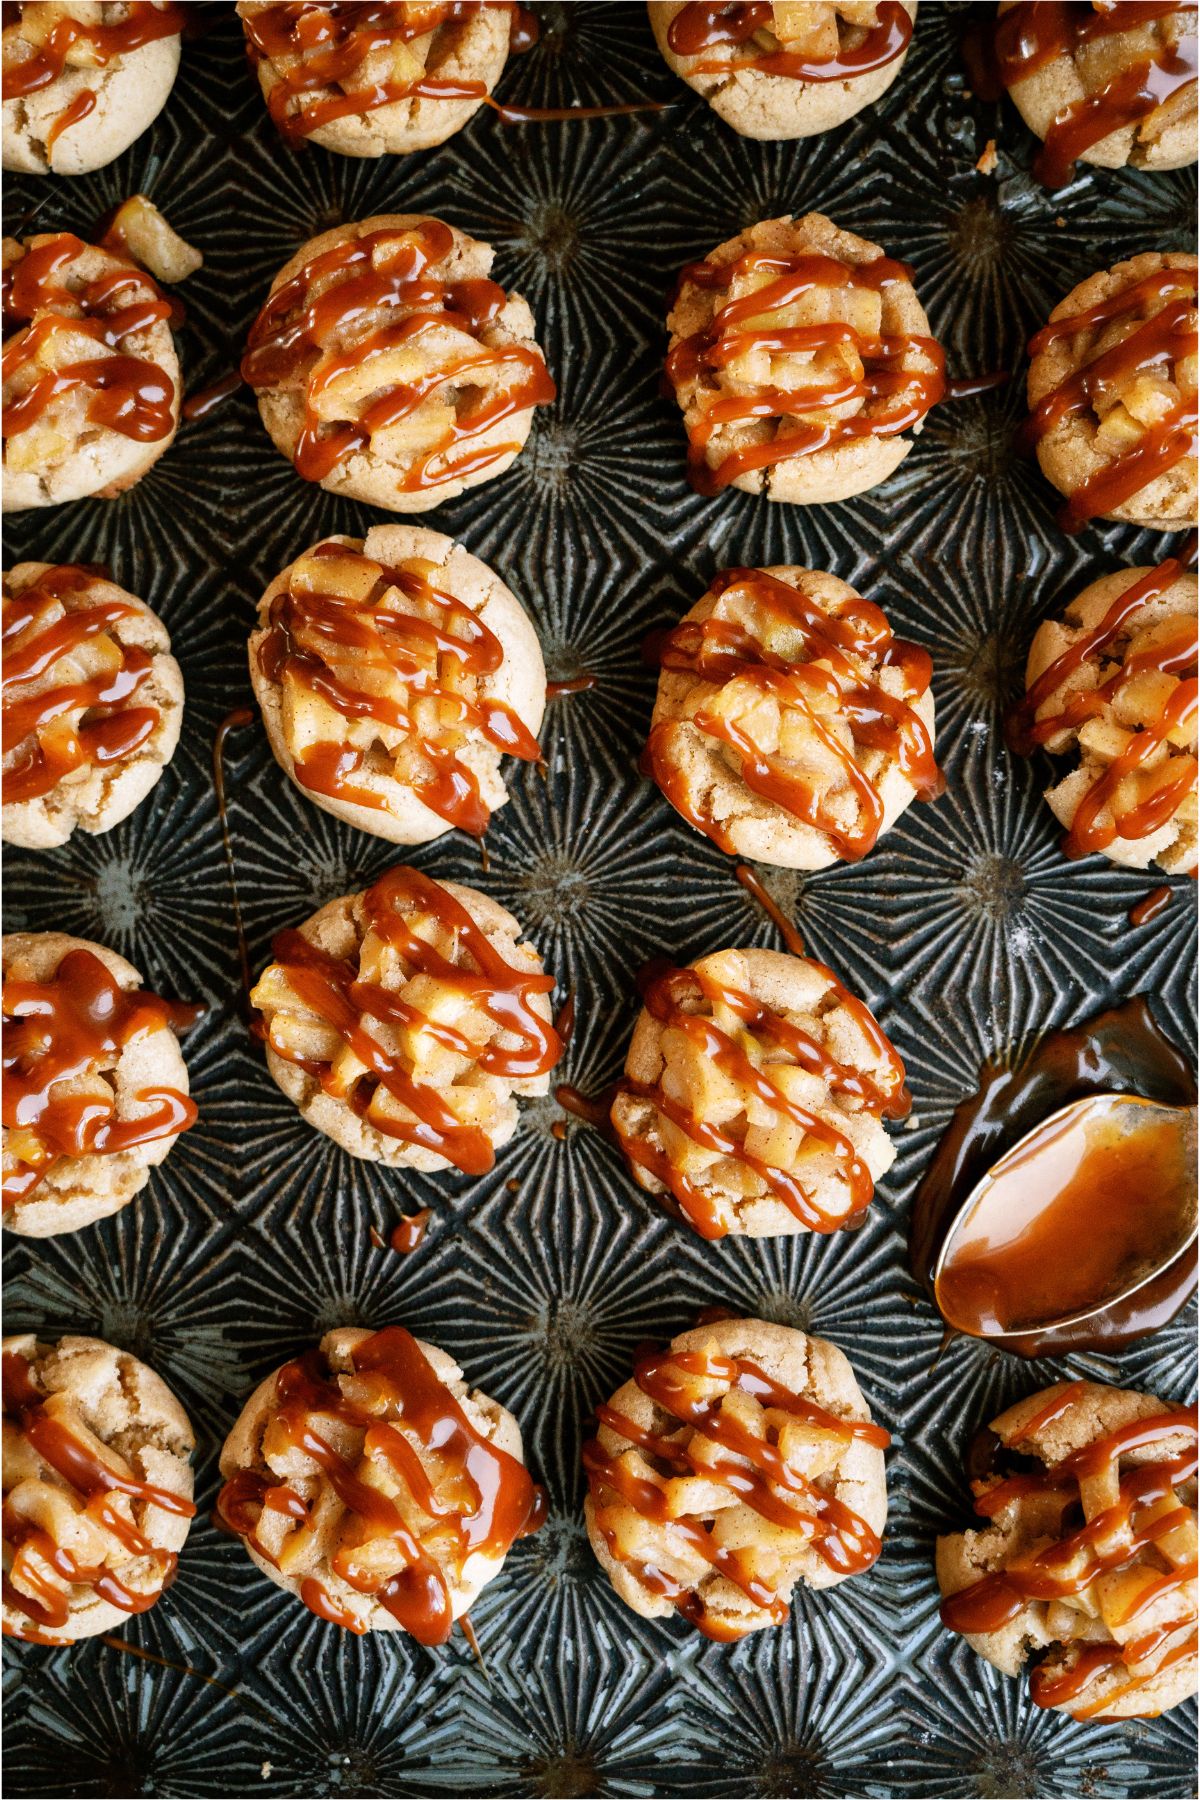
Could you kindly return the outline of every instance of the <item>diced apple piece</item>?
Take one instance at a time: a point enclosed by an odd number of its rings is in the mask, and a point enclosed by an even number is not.
[[[103,246],[125,253],[159,280],[168,283],[180,282],[196,272],[203,264],[203,255],[176,233],[154,203],[142,194],[134,194],[120,206],[102,240]]]
[[[385,460],[395,463],[402,462],[417,454],[448,447],[451,442],[456,421],[456,412],[452,404],[427,399],[416,412],[397,422],[373,432],[371,438],[372,451]]]

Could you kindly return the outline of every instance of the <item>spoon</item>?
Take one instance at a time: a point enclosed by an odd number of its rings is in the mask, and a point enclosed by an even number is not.
[[[1129,1300],[1180,1260],[1197,1238],[1196,1110],[1125,1095],[1101,1092],[1056,1110],[1023,1136],[970,1190],[945,1236],[934,1269],[934,1294],[943,1316],[958,1332],[987,1339],[1022,1339],[1079,1324]]]

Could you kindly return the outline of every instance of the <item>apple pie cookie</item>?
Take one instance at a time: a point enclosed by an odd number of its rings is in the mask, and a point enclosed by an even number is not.
[[[495,1150],[511,1138],[518,1122],[516,1096],[542,1095],[561,1052],[547,997],[555,985],[511,914],[480,892],[398,866],[367,890],[329,903],[297,929],[280,932],[273,941],[273,957],[250,996],[260,1011],[270,1073],[307,1121],[354,1155],[395,1167],[483,1174],[493,1166]]]
[[[1038,629],[1029,652],[1026,696],[1008,721],[1009,743],[1025,755],[1042,746],[1055,756],[1078,752],[1078,766],[1046,792],[1047,802],[1066,831],[1063,848],[1070,857],[1100,852],[1121,865],[1143,869],[1153,861],[1172,873],[1194,873],[1197,866],[1197,577],[1174,557],[1155,567],[1118,571],[1092,583],[1068,605],[1063,621],[1047,620]]]
[[[1185,530],[1194,524],[1197,510],[1197,260],[1194,255],[1147,253],[1095,274],[1073,289],[1030,343],[1028,432],[1043,473],[1066,498],[1059,520],[1069,532],[1096,516],[1162,530]]]
[[[640,981],[643,1004],[611,1111],[612,1125],[636,1181],[702,1235],[713,1240],[731,1233],[759,1237],[834,1230],[853,1223],[870,1203],[875,1181],[890,1167],[896,1152],[880,1120],[905,1118],[911,1106],[902,1061],[866,1006],[845,989],[829,969],[808,958],[750,948],[714,953],[683,969],[650,965]]]
[[[178,71],[185,6],[154,0],[72,0],[52,4],[35,2],[5,5],[2,39],[3,87],[3,168],[13,171],[78,176],[113,161],[149,127],[167,101]]]
[[[984,1527],[938,1538],[936,1558],[943,1622],[1003,1673],[1017,1677],[1031,1656],[1030,1696],[1035,1705],[1087,1720],[1156,1716],[1197,1692],[1197,1620],[1196,1409],[1172,1406],[1149,1394],[1080,1380],[1061,1382],[1011,1406],[977,1440],[970,1460],[971,1486]]]
[[[250,638],[250,674],[274,754],[281,766],[318,805],[365,831],[401,844],[425,843],[455,826],[480,836],[508,796],[500,765],[504,754],[535,762],[541,754],[536,736],[545,708],[545,670],[536,634],[518,600],[490,569],[451,539],[425,528],[398,524],[372,527],[365,540],[331,537],[300,557],[271,584],[260,603],[258,628]]]
[[[195,1511],[190,1458],[195,1443],[186,1413],[161,1377],[128,1353],[91,1337],[64,1337],[56,1344],[39,1343],[32,1333],[3,1339],[3,1505],[4,1539],[3,1627],[5,1634],[37,1644],[64,1644],[119,1629],[155,1604],[172,1578]]]
[[[19,511],[94,496],[111,499],[138,481],[171,444],[178,426],[182,384],[170,325],[177,309],[150,276],[123,256],[65,232],[3,241],[3,306],[6,335],[3,354],[4,510]]]
[[[42,1237],[74,1230],[120,1210],[147,1184],[150,1167],[163,1161],[180,1134],[194,1124],[197,1109],[188,1096],[188,1075],[175,1033],[195,1023],[198,1009],[162,999],[142,989],[136,969],[105,947],[59,933],[19,933],[2,939],[5,1072],[3,1111],[3,1224],[19,1234]]]
[[[404,1630],[424,1645],[443,1644],[484,1586],[498,1573],[514,1541],[539,1529],[546,1499],[524,1466],[520,1428],[510,1412],[468,1384],[451,1356],[394,1325],[375,1332],[346,1327],[325,1334],[318,1349],[295,1359],[264,1380],[250,1397],[223,1448],[217,1519],[244,1542],[253,1561],[272,1581],[296,1595],[316,1616],[355,1632]]]
[[[835,1345],[794,1329],[754,1319],[729,1319],[682,1333],[665,1351],[643,1354],[632,1376],[597,1413],[598,1433],[582,1450],[589,1487],[584,1513],[591,1545],[620,1597],[643,1618],[680,1614],[709,1638],[728,1641],[783,1622],[798,1583],[821,1590],[868,1569],[879,1555],[887,1508],[883,1449],[890,1441],[887,1431],[873,1424],[850,1363]]]
[[[281,270],[251,331],[241,367],[271,438],[303,477],[332,491],[397,512],[421,512],[501,473],[511,465],[528,437],[535,406],[553,401],[556,391],[534,337],[534,320],[526,302],[489,279],[494,250],[437,219],[415,215],[379,215],[323,233],[306,244]]]
[[[151,790],[176,749],[182,720],[184,684],[163,623],[147,605],[86,565],[17,564],[3,579],[3,840],[20,847],[43,849],[65,844],[76,827],[92,834],[104,833],[129,815]]]
[[[655,647],[662,672],[642,767],[681,815],[727,852],[780,866],[814,869],[864,856],[915,797],[935,798],[944,786],[933,752],[934,710],[929,654],[894,638],[882,610],[832,575],[789,566],[762,569],[736,568],[720,572],[707,593]]]
[[[649,0],[650,19],[658,46],[670,68],[706,99],[716,114],[740,134],[757,139],[780,140],[813,136],[837,126],[883,95],[897,77],[910,44],[917,0],[779,0],[774,4],[711,5],[701,0]]]
[[[700,493],[713,494],[730,485],[794,504],[816,504],[850,498],[885,481],[905,458],[928,411],[944,395],[944,358],[912,285],[912,270],[818,213],[785,217],[754,225],[681,272],[668,322],[671,337],[665,370],[685,419],[690,480]]]
[[[275,126],[290,143],[310,141],[343,155],[369,157],[410,152],[441,144],[468,122],[494,88],[508,56],[513,7],[507,4],[415,3],[322,6],[319,11],[320,28],[315,27],[313,6],[278,0],[239,0],[237,11],[243,23],[249,53]]]

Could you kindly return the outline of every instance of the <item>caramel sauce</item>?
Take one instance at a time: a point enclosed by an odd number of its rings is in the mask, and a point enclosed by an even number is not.
[[[1181,1254],[1195,1220],[1196,1158],[1195,1124],[1149,1109],[1133,1108],[1126,1127],[1111,1118],[1049,1119],[997,1168],[993,1184],[952,1231],[948,1251],[935,1283],[935,1301],[948,1324],[969,1335],[988,1338],[1041,1329],[1112,1303],[1166,1260]]]
[[[206,388],[199,390],[186,398],[181,409],[183,418],[190,422],[205,418],[223,402],[244,385],[240,370],[234,370]]]
[[[377,575],[365,598],[288,586],[271,604],[266,634],[256,654],[265,679],[316,696],[350,721],[365,720],[403,733],[419,747],[421,769],[410,783],[417,798],[447,823],[479,837],[491,819],[475,774],[455,749],[455,740],[480,734],[494,749],[530,762],[540,758],[540,746],[514,710],[485,690],[504,662],[503,645],[470,607],[437,585],[437,567],[414,559],[392,570],[343,545],[331,542],[319,545],[310,556],[359,565]],[[293,759],[296,779],[311,791],[374,810],[387,810],[386,797],[354,780],[373,753],[335,740],[308,745]],[[435,737],[419,725],[417,712],[432,709],[439,720],[453,714],[453,724]],[[346,672],[347,660],[362,678]]]
[[[984,1491],[976,1510],[990,1518],[1012,1497],[1034,1494],[1061,1497],[1064,1520],[1077,1504],[1082,1482],[1119,1469],[1122,1455],[1186,1434],[1193,1442],[1187,1450],[1159,1460],[1139,1463],[1118,1476],[1119,1499],[1076,1530],[1061,1528],[1059,1538],[1022,1555],[1018,1565],[990,1573],[942,1601],[940,1617],[949,1630],[971,1635],[990,1633],[1013,1623],[1028,1603],[1070,1598],[1084,1593],[1097,1577],[1133,1563],[1180,1520],[1179,1490],[1196,1475],[1196,1410],[1193,1406],[1133,1421],[1040,1473],[1023,1474]],[[1120,1646],[1114,1642],[1083,1645],[1065,1671],[1056,1678],[1035,1667],[1031,1676],[1030,1697],[1040,1707],[1066,1706],[1080,1719],[1103,1717],[1119,1696],[1134,1693],[1196,1648],[1194,1608],[1189,1616]],[[1133,1602],[1125,1616],[1128,1621],[1165,1591],[1195,1579],[1195,1563],[1179,1569],[1170,1568]],[[1117,1691],[1088,1703],[1087,1690],[1101,1675],[1115,1671],[1129,1672]],[[1166,1644],[1165,1653],[1152,1670],[1136,1669]],[[1068,1391],[1053,1398],[1060,1413],[1077,1397]],[[1021,1434],[1026,1439],[1037,1426],[1037,1421]]]
[[[1194,537],[1191,546],[1140,577],[1115,598],[1103,618],[1089,631],[1085,631],[1045,669],[1006,721],[1006,737],[1011,749],[1027,756],[1063,730],[1076,729],[1117,702],[1123,690],[1138,677],[1153,671],[1177,675],[1196,669],[1197,637],[1195,616],[1184,617],[1171,637],[1124,659],[1115,673],[1097,687],[1083,692],[1068,692],[1069,678],[1088,660],[1100,661],[1107,650],[1136,626],[1138,614],[1170,589],[1194,555]],[[1173,729],[1195,717],[1200,687],[1194,672],[1174,686],[1155,719],[1135,732],[1127,749],[1101,770],[1082,797],[1061,846],[1066,856],[1079,857],[1108,848],[1116,839],[1135,840],[1157,830],[1172,818],[1195,785],[1199,766],[1193,754],[1173,759],[1179,768],[1173,779],[1133,806],[1120,805],[1121,784],[1161,747]],[[1056,709],[1041,719],[1037,713],[1050,702]]]
[[[823,1561],[840,1576],[861,1573],[877,1560],[882,1543],[870,1526],[842,1502],[799,1473],[770,1441],[753,1433],[723,1401],[696,1397],[696,1385],[715,1378],[762,1405],[839,1436],[847,1448],[855,1439],[885,1448],[890,1434],[871,1422],[843,1419],[778,1385],[750,1360],[710,1352],[652,1352],[635,1363],[635,1383],[671,1420],[664,1434],[646,1430],[608,1404],[597,1407],[597,1421],[642,1451],[656,1471],[644,1477],[625,1464],[622,1451],[608,1456],[596,1438],[584,1444],[582,1455],[597,1525],[613,1555],[630,1566],[640,1583],[667,1600],[706,1636],[721,1639],[733,1634],[709,1617],[700,1596],[649,1564],[632,1562],[622,1554],[615,1529],[608,1523],[606,1493],[659,1526],[667,1526],[680,1546],[695,1552],[779,1624],[787,1616],[787,1603],[738,1550],[718,1545],[701,1518],[672,1511],[664,1481],[692,1474],[726,1489],[771,1525],[806,1534]],[[690,1427],[731,1454],[729,1461],[699,1463],[678,1443],[678,1427]]]
[[[946,380],[944,398],[949,401],[970,398],[995,390],[1005,385],[1012,377],[1012,370],[1001,370],[992,373],[973,377],[950,378]]]
[[[516,1540],[537,1530],[544,1518],[544,1497],[521,1462],[481,1436],[406,1329],[389,1325],[358,1344],[351,1354],[353,1375],[337,1377],[316,1350],[285,1365],[276,1375],[270,1431],[273,1451],[298,1451],[316,1463],[344,1509],[331,1567],[354,1591],[370,1596],[419,1642],[431,1646],[447,1642],[454,1623],[447,1563],[458,1581],[472,1555],[501,1558]],[[221,1523],[269,1562],[275,1562],[256,1534],[264,1509],[281,1511],[305,1529],[310,1503],[270,1475],[248,1470],[235,1474],[221,1489],[215,1510]],[[391,1497],[330,1443],[323,1424],[329,1419],[365,1433],[361,1455],[402,1487],[399,1498]],[[302,1583],[301,1599],[320,1617],[360,1634],[366,1628],[311,1576]],[[398,1572],[382,1577],[373,1566],[373,1547],[388,1561],[400,1559]],[[420,1532],[410,1525],[415,1510],[429,1523]],[[437,1560],[426,1546],[424,1536],[437,1538]],[[354,1399],[342,1389],[353,1383]]]
[[[559,1084],[554,1091],[555,1099],[564,1111],[600,1132],[614,1141],[618,1141],[610,1119],[612,1103],[619,1089],[619,1084],[612,1084],[594,1097],[586,1095],[579,1089],[569,1084]]]
[[[154,5],[145,0],[128,0],[120,20],[108,24],[86,23],[69,16],[60,16],[43,42],[24,59],[4,68],[2,92],[4,101],[42,91],[64,72],[69,52],[81,42],[90,51],[92,65],[102,67],[117,58],[163,38],[182,33],[188,8],[181,4]],[[72,111],[86,94],[93,104],[75,115],[72,124],[92,110],[96,98],[84,89],[67,110]],[[65,114],[58,120],[46,145],[49,151],[54,137],[66,129]],[[4,24],[17,23],[24,7],[16,6],[17,20],[10,20],[10,8],[6,6]]]
[[[46,132],[45,149],[48,160],[54,146],[65,132],[89,116],[95,109],[97,102],[96,94],[88,89],[81,89]]]
[[[91,588],[96,577],[82,565],[53,565],[18,593],[4,579],[2,708],[4,756],[21,752],[3,774],[3,797],[7,805],[49,795],[63,778],[85,765],[110,766],[132,755],[152,734],[161,720],[157,706],[137,703],[154,665],[150,652],[109,637],[118,665],[86,680],[65,680],[29,696],[25,690],[54,670],[58,662],[123,619],[137,617],[135,608],[116,600],[100,600],[53,617],[59,605]],[[71,728],[66,716],[79,709],[82,715],[77,725]]]
[[[135,1505],[152,1506],[184,1518],[194,1517],[195,1505],[180,1495],[113,1468],[59,1420],[47,1412],[24,1357],[15,1351],[3,1352],[3,1408],[6,1430],[12,1428],[68,1486],[73,1510],[114,1535],[132,1557],[152,1559],[160,1572],[157,1586],[137,1593],[125,1587],[106,1565],[86,1566],[31,1517],[22,1516],[6,1499],[3,1510],[3,1534],[5,1550],[4,1602],[25,1621],[17,1628],[4,1624],[4,1633],[35,1643],[62,1644],[74,1641],[63,1632],[70,1619],[71,1586],[87,1586],[101,1599],[131,1615],[149,1610],[173,1577],[177,1561],[175,1553],[157,1548],[112,1503],[112,1495],[126,1495]]]
[[[563,1050],[567,1048],[573,1034],[576,1020],[576,999],[575,990],[571,988],[554,1019],[554,1028]]]
[[[113,1154],[186,1131],[196,1121],[197,1108],[191,1099],[171,1087],[141,1090],[136,1099],[159,1102],[152,1111],[138,1118],[120,1119],[111,1098],[61,1091],[103,1061],[114,1062],[135,1038],[159,1029],[186,1030],[204,1009],[167,1001],[140,989],[126,993],[92,951],[80,948],[66,953],[52,978],[42,982],[4,977],[3,1126],[20,1132],[24,1154],[3,1177],[3,1208],[29,1196],[61,1158]]]
[[[292,460],[304,479],[320,482],[369,444],[373,433],[414,415],[426,399],[461,378],[474,390],[482,378],[509,369],[520,373],[513,385],[464,400],[460,410],[433,446],[413,455],[411,468],[397,483],[400,492],[425,491],[481,472],[521,447],[517,441],[482,447],[475,440],[506,419],[555,398],[557,391],[537,347],[514,344],[487,345],[482,338],[508,302],[503,287],[485,278],[446,282],[434,273],[455,242],[450,228],[433,218],[407,230],[381,229],[340,243],[315,255],[269,297],[252,327],[240,373],[255,392],[302,377],[305,385],[304,420]],[[363,363],[447,326],[476,338],[478,351],[412,381],[385,387],[371,398],[358,421],[323,422],[314,404],[331,383]],[[407,308],[404,318],[377,327],[346,351],[331,350],[329,341],[375,308]]]
[[[942,1247],[970,1192],[999,1159],[1054,1112],[1076,1100],[1098,1093],[1131,1093],[1169,1105],[1195,1105],[1196,1084],[1186,1058],[1160,1031],[1144,998],[1134,998],[1075,1028],[1052,1032],[1011,1067],[994,1060],[981,1067],[978,1089],[961,1102],[916,1192],[909,1227],[909,1262],[912,1272],[933,1296],[933,1275]],[[1162,1327],[1174,1317],[1195,1292],[1197,1276],[1193,1251],[1188,1248],[1140,1290],[1089,1318],[1019,1337],[995,1336],[988,1341],[1026,1358],[1088,1350],[1112,1352]],[[1099,1241],[1085,1253],[1102,1264],[1135,1236],[1143,1207],[1154,1203],[1121,1187],[1122,1202],[1134,1209],[1133,1220],[1097,1212],[1089,1228]],[[1071,1285],[1071,1269],[1055,1266],[1036,1271],[1042,1304],[1052,1300],[1058,1282]],[[1071,1261],[1085,1252],[1078,1241],[1071,1246]]]
[[[771,1078],[769,1062],[757,1067],[739,1041],[698,1008],[719,1003],[737,1015],[747,1033],[879,1117],[904,1118],[912,1106],[902,1062],[868,1009],[822,965],[814,964],[832,985],[831,999],[852,1014],[887,1071],[882,1081],[838,1062],[815,1038],[748,994],[722,985],[712,976],[695,969],[651,966],[638,978],[645,1007],[664,1029],[681,1033],[726,1074],[782,1117],[790,1119],[836,1160],[849,1190],[850,1210],[838,1216],[824,1211],[800,1178],[747,1152],[735,1121],[723,1127],[691,1111],[661,1086],[623,1077],[616,1091],[648,1102],[692,1142],[740,1164],[767,1187],[806,1229],[821,1233],[843,1228],[868,1207],[874,1190],[870,1172],[846,1136],[822,1117],[787,1096]],[[612,1125],[629,1164],[663,1183],[685,1221],[702,1236],[713,1240],[726,1232],[712,1197],[664,1151],[644,1137],[627,1135],[613,1116]]]
[[[1034,175],[1048,188],[1059,188],[1070,182],[1076,161],[1108,134],[1146,119],[1198,78],[1194,31],[1175,46],[1161,45],[1156,54],[1118,72],[1099,90],[1067,105],[1055,115],[1033,164]],[[995,66],[1002,85],[1007,89],[1032,76],[1063,55],[1073,59],[1088,43],[1142,27],[1178,11],[1178,0],[1118,0],[1093,6],[1076,0],[1023,0],[997,19],[995,26]]]
[[[424,1208],[411,1215],[407,1215],[395,1226],[387,1239],[373,1226],[369,1234],[372,1245],[377,1248],[389,1247],[399,1254],[409,1254],[416,1250],[424,1240],[432,1214],[430,1209]]]
[[[912,35],[912,19],[898,0],[878,0],[875,24],[860,35],[858,43],[841,45],[834,56],[816,57],[783,46],[734,60],[713,59],[695,65],[691,73],[716,73],[727,75],[748,71],[811,83],[853,80],[889,65],[905,53]],[[688,0],[673,17],[667,35],[670,49],[680,57],[700,56],[721,46],[742,47],[760,31],[774,32],[774,12],[769,0],[731,5],[725,0]]]
[[[3,273],[3,313],[6,336],[1,367],[5,384],[28,371],[39,370],[38,355],[61,333],[89,338],[110,353],[38,372],[35,381],[5,407],[3,426],[5,440],[35,425],[52,401],[81,387],[87,392],[86,420],[139,442],[156,442],[171,434],[175,425],[175,389],[171,376],[158,364],[123,348],[131,337],[178,317],[176,307],[146,273],[131,264],[96,276],[73,289],[68,283],[71,266],[87,247],[71,233],[55,233],[37,244]]]
[[[684,267],[678,285],[725,293],[738,276],[766,270],[774,276],[767,285],[718,307],[710,324],[678,342],[666,357],[666,375],[677,395],[684,384],[757,348],[777,353],[818,352],[848,345],[864,367],[860,381],[845,373],[793,391],[764,387],[748,395],[716,395],[705,401],[702,416],[689,427],[688,471],[691,483],[701,494],[714,495],[745,474],[867,437],[898,435],[919,423],[944,393],[944,352],[932,337],[894,334],[868,338],[843,321],[795,327],[753,325],[751,321],[794,303],[812,290],[856,287],[879,292],[898,282],[911,283],[912,269],[885,256],[854,267],[826,255],[802,253],[787,257],[752,249],[730,263],[701,262]],[[734,449],[710,469],[706,455],[707,445],[721,426],[766,419],[794,421],[787,435]],[[903,367],[904,361],[919,351],[935,366],[927,371]],[[834,418],[827,409],[861,401],[863,409],[850,417]]]
[[[797,928],[770,894],[761,878],[754,869],[745,864],[738,864],[734,871],[736,880],[759,906],[778,930],[788,953],[800,957],[807,956],[803,940]]]
[[[1130,908],[1128,915],[1129,921],[1134,928],[1138,928],[1153,921],[1170,905],[1172,898],[1172,889],[1167,886],[1159,886]]]
[[[485,1174],[494,1164],[494,1151],[485,1130],[462,1123],[436,1088],[415,1080],[406,1055],[387,1051],[364,1027],[364,1014],[395,1023],[424,1025],[452,1049],[476,1058],[479,1069],[517,1082],[547,1073],[559,1059],[561,1046],[552,1025],[530,1002],[554,989],[554,976],[509,965],[462,905],[443,886],[415,869],[399,865],[382,876],[363,896],[370,931],[396,952],[410,969],[465,993],[501,1030],[517,1040],[510,1049],[494,1043],[480,1053],[453,1027],[437,1023],[388,989],[360,980],[356,963],[330,956],[294,930],[284,930],[273,939],[273,956],[302,1005],[333,1029],[370,1072],[357,1081],[349,1104],[365,1115],[375,1089],[381,1086],[414,1116],[411,1122],[373,1118],[376,1129],[441,1156],[469,1175]],[[419,934],[401,910],[406,906],[453,931],[458,949],[471,966],[456,967]],[[275,1045],[268,1034],[268,1042],[276,1054],[304,1068],[330,1091],[331,1064],[306,1061],[288,1049]]]
[[[546,682],[546,698],[548,703],[556,699],[592,690],[597,684],[598,679],[594,674],[584,673],[577,676],[559,681]]]
[[[844,860],[858,860],[874,846],[885,817],[882,795],[853,754],[827,725],[812,700],[818,695],[829,698],[849,723],[856,744],[892,756],[920,798],[933,799],[945,789],[927,728],[911,704],[928,690],[932,667],[927,652],[895,639],[880,608],[855,596],[840,614],[827,613],[802,591],[762,570],[735,567],[718,575],[709,591],[718,597],[717,609],[705,620],[686,620],[665,635],[657,654],[663,669],[688,673],[719,686],[737,679],[776,699],[781,709],[796,708],[822,746],[835,758],[857,801],[858,823],[846,830],[825,810],[811,780],[783,757],[762,752],[740,719],[701,709],[687,723],[737,753],[740,777],[753,792],[824,835]],[[684,818],[730,854],[735,849],[720,821],[691,800],[686,775],[670,760],[670,749],[682,729],[679,720],[663,720],[651,729],[642,766]],[[855,656],[901,669],[907,694],[896,698],[857,667]],[[798,635],[810,660],[799,663],[768,648],[772,628]],[[723,595],[749,599],[754,624],[723,615],[719,601]]]
[[[1170,267],[1154,273],[1084,311],[1052,321],[1032,337],[1027,350],[1033,358],[1060,339],[1074,337],[1125,316],[1133,317],[1145,306],[1161,301],[1161,306],[1120,340],[1070,375],[1037,403],[1024,428],[1024,440],[1032,447],[1067,420],[1086,415],[1105,389],[1119,388],[1145,373],[1196,355],[1196,268]],[[1196,402],[1183,397],[1161,420],[1143,430],[1132,448],[1109,458],[1102,468],[1072,492],[1058,515],[1061,526],[1072,534],[1091,518],[1110,513],[1196,451]]]

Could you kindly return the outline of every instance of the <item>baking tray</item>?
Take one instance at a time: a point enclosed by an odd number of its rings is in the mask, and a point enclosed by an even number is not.
[[[916,266],[917,288],[958,376],[1017,366],[1023,341],[1078,279],[1138,250],[1192,248],[1193,174],[1092,173],[1049,195],[1027,173],[1034,143],[1014,111],[969,98],[957,43],[972,7],[923,3],[908,63],[883,102],[828,136],[789,145],[740,140],[664,68],[640,5],[541,5],[542,42],[505,72],[501,96],[542,105],[661,99],[663,111],[629,118],[507,128],[485,110],[440,150],[370,163],[284,149],[268,121],[230,5],[213,6],[163,115],[121,159],[89,178],[9,180],[8,224],[86,231],[110,204],[142,189],[204,254],[181,339],[190,390],[226,373],[276,269],[313,232],[378,211],[431,211],[496,245],[498,278],[528,297],[559,392],[511,472],[428,516],[496,568],[534,615],[552,679],[594,673],[597,687],[552,704],[544,733],[550,776],[512,764],[511,798],[489,830],[490,869],[457,833],[411,853],[417,867],[480,886],[514,911],[579,1010],[561,1078],[595,1090],[618,1074],[634,1014],[633,973],[647,957],[779,941],[722,854],[682,823],[634,768],[655,692],[640,640],[692,604],[721,565],[792,562],[834,571],[883,604],[895,628],[932,650],[946,797],[911,809],[862,865],[765,878],[812,948],[874,1006],[908,1064],[915,1109],[863,1228],[833,1237],[703,1243],[665,1217],[596,1134],[536,1101],[487,1178],[423,1178],[354,1162],[309,1128],[274,1086],[238,1015],[238,952],[208,757],[217,722],[248,694],[244,641],[267,580],[326,532],[362,533],[380,514],[304,484],[272,446],[246,393],[193,424],[130,494],[12,519],[7,557],[102,561],[166,620],[188,684],[183,742],[152,797],[110,834],[6,859],[9,928],[66,929],[122,951],[158,991],[209,1002],[185,1049],[201,1119],[127,1210],[69,1237],[7,1242],[8,1329],[97,1332],[153,1363],[188,1406],[200,1438],[197,1517],[172,1590],[122,1635],[175,1668],[86,1641],[69,1650],[9,1649],[8,1792],[85,1795],[1182,1795],[1192,1791],[1194,1711],[1118,1726],[1048,1715],[938,1625],[932,1537],[967,1516],[961,1453],[977,1423],[1068,1369],[1184,1397],[1192,1383],[1193,1324],[1185,1318],[1124,1356],[1026,1364],[964,1339],[935,1361],[941,1328],[905,1270],[904,1229],[913,1183],[982,1060],[1140,990],[1178,1041],[1193,1041],[1193,909],[1185,881],[1154,925],[1131,929],[1126,912],[1159,878],[1061,858],[1040,767],[1008,756],[998,726],[1034,626],[1101,570],[1162,557],[1165,539],[1112,525],[1065,537],[1054,522],[1055,494],[1013,446],[1022,385],[938,408],[896,478],[857,501],[807,510],[689,491],[678,410],[659,395],[666,295],[676,269],[757,219],[817,208]],[[623,1379],[640,1340],[669,1338],[712,1302],[828,1335],[850,1355],[875,1415],[893,1432],[886,1548],[870,1574],[794,1605],[789,1623],[728,1647],[626,1610],[594,1560],[582,1529],[579,1446],[591,1408]],[[356,1640],[316,1620],[208,1524],[220,1444],[252,1383],[335,1324],[394,1321],[432,1339],[517,1414],[554,1510],[473,1610],[486,1674],[460,1636],[437,1652],[395,1634]],[[282,777],[257,726],[230,739],[230,831],[255,967],[274,932],[371,879],[398,855],[314,808]],[[433,1228],[413,1257],[373,1248],[367,1234],[416,1204],[433,1204]],[[990,138],[1000,153],[993,175],[974,169]]]

